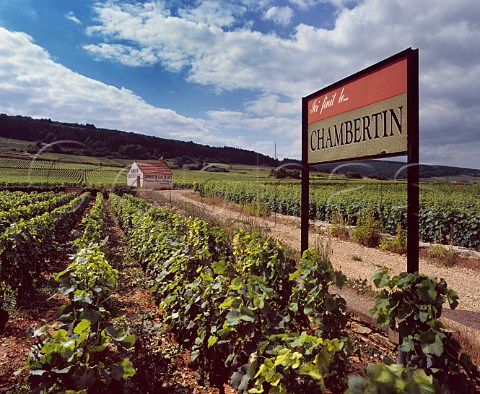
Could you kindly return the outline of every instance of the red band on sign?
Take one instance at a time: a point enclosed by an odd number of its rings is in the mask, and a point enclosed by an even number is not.
[[[308,101],[308,124],[315,122],[377,102],[389,98],[402,94],[407,92],[407,59],[402,59],[373,73],[331,90],[322,93]]]

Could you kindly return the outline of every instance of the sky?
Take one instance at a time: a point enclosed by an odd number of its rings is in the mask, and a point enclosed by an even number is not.
[[[212,0],[201,1],[159,0],[154,1],[26,0],[0,0],[0,113],[61,121],[94,124],[98,127],[128,131],[215,146],[230,146],[252,150],[281,158],[301,158],[301,98],[410,47],[419,49],[420,69],[420,162],[427,164],[448,165],[480,169],[480,4],[477,0]]]

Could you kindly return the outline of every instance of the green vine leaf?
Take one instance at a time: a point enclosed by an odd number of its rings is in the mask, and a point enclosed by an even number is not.
[[[383,268],[373,274],[372,273],[371,279],[377,288],[382,288],[388,285],[389,283],[389,272],[388,268]]]
[[[426,344],[422,345],[422,349],[424,353],[428,354],[432,354],[438,357],[442,356],[444,349],[443,343],[441,337],[437,335],[434,342],[429,344]]]

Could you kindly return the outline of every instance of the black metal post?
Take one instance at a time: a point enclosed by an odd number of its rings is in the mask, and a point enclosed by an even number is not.
[[[302,180],[301,184],[302,189],[301,198],[301,256],[303,252],[308,249],[309,245],[308,237],[309,225],[309,176],[308,153],[308,100],[304,97],[302,100]]]
[[[408,194],[407,227],[408,236],[407,245],[407,272],[412,273],[419,271],[419,76],[419,72],[418,49],[409,51],[407,65],[408,90],[407,105],[408,143],[408,165],[407,169],[408,183],[407,196]]]

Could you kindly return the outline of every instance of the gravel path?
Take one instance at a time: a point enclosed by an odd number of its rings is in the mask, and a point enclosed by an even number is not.
[[[309,239],[310,248],[322,244],[329,244],[331,251],[331,260],[335,269],[339,269],[350,279],[366,279],[370,281],[371,275],[382,267],[388,267],[392,273],[396,274],[406,270],[406,257],[372,248],[365,247],[356,243],[319,235],[323,231],[319,231],[325,224],[318,223],[316,227],[312,224]],[[300,244],[300,218],[276,214],[266,218],[253,218],[234,209],[232,205],[226,202],[212,206],[205,204],[189,190],[172,190],[159,192],[168,198],[185,201],[196,205],[220,222],[224,222],[231,225],[237,223],[248,223],[262,227],[274,238],[295,250],[299,250]],[[434,264],[421,258],[419,264],[420,272],[445,279],[449,287],[455,290],[459,296],[459,306],[453,311],[445,309],[444,314],[447,318],[475,330],[480,330],[480,265],[478,270],[461,267],[446,267]],[[345,295],[347,299],[347,305],[351,305],[348,298],[352,299],[351,304],[366,314],[373,304],[373,298],[362,297],[347,291]]]

